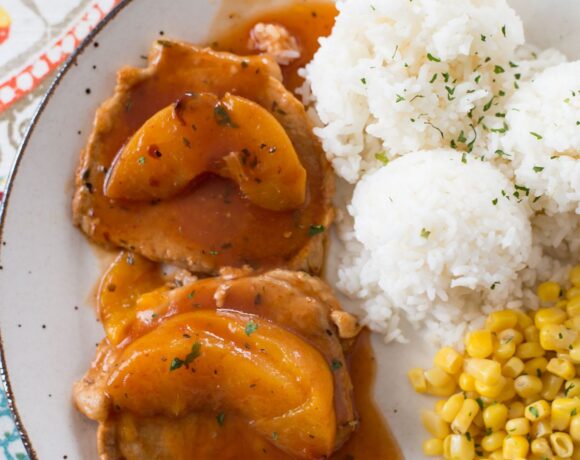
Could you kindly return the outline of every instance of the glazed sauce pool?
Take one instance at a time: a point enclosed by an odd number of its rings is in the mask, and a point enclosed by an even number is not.
[[[298,71],[311,61],[319,46],[318,41],[320,37],[326,37],[331,33],[337,11],[334,3],[312,3],[310,4],[295,4],[268,12],[239,27],[235,28],[225,35],[212,42],[212,47],[221,51],[227,51],[242,55],[257,54],[256,50],[250,48],[249,43],[250,31],[258,22],[279,24],[283,26],[297,39],[301,53],[299,58],[286,66],[281,66],[284,79],[284,84],[291,92],[302,85],[303,79],[298,75]]]

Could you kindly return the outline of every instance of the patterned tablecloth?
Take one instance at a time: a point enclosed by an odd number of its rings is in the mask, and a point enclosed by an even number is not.
[[[0,0],[0,200],[6,187],[7,177],[26,129],[42,96],[47,89],[56,71],[96,24],[117,4],[120,0]],[[18,460],[28,458],[11,417],[4,391],[0,389],[0,460]]]

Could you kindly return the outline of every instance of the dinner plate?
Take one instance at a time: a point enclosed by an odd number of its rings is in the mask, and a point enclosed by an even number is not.
[[[70,209],[74,172],[98,105],[112,94],[116,71],[123,65],[144,66],[141,56],[147,54],[151,43],[162,35],[198,43],[206,42],[210,34],[231,26],[239,18],[227,19],[232,8],[247,14],[279,3],[266,0],[174,0],[167,2],[156,0],[124,1],[88,38],[59,75],[44,100],[27,134],[11,177],[2,215],[0,258],[0,322],[3,374],[18,424],[31,457],[42,459],[96,459],[95,424],[77,413],[71,402],[71,384],[83,375],[93,356],[96,344],[104,334],[93,312],[94,288],[106,259],[102,252],[91,247],[83,235],[72,225]],[[406,372],[410,366],[428,366],[434,350],[421,340],[421,332],[408,331],[409,344],[384,344],[377,334],[373,339],[378,365],[375,393],[377,401],[397,438],[407,459],[422,459],[421,442],[426,435],[419,423],[419,408],[434,404],[432,400],[414,395],[407,382]],[[513,4],[524,19],[529,41],[544,46],[556,46],[573,58],[580,57],[579,41],[580,3],[576,0],[560,0],[556,5],[548,0],[513,0]],[[329,247],[328,277],[332,282],[334,261],[339,245],[334,240]],[[348,309],[357,307],[345,300]]]

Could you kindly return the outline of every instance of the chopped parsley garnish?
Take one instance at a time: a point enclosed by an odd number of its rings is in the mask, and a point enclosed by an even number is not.
[[[361,81],[363,85],[366,85],[367,83],[366,78],[362,77],[360,81]]]
[[[245,332],[248,337],[258,329],[258,325],[252,320],[250,320],[246,326],[245,328]]]
[[[219,103],[214,108],[214,113],[217,123],[222,126],[228,126],[233,128],[237,128],[237,125],[233,122],[227,109],[223,104]]]
[[[195,296],[196,292],[194,289],[193,291],[192,291],[187,295],[188,299],[191,299]]]
[[[481,409],[483,410],[484,408],[484,402],[481,397],[477,397],[479,398],[476,398],[476,401],[480,408]]]
[[[544,167],[536,166],[533,167],[534,172],[538,173],[543,171],[544,169]]]
[[[441,62],[441,59],[434,56],[430,53],[427,53],[427,57],[429,61],[436,62]]]
[[[187,148],[191,148],[191,142],[185,137],[183,137],[183,142],[184,144]]]
[[[528,408],[528,411],[536,418],[540,417],[539,416],[539,413],[537,408],[533,406],[532,406]]]
[[[430,83],[434,83],[438,76],[438,75],[436,72],[432,77],[430,81],[428,82]]]
[[[529,197],[530,189],[524,186],[521,186],[517,184],[515,184],[514,187],[516,190],[517,191],[523,191],[527,197],[528,195]]]
[[[322,233],[326,230],[325,229],[324,225],[318,224],[320,225],[311,225],[308,232],[309,236],[314,236],[318,234]]]
[[[398,94],[396,96],[396,103],[398,103],[405,100],[406,99],[402,96]]]
[[[219,426],[223,426],[225,421],[225,413],[221,412],[216,416],[216,420]]]
[[[488,111],[490,109],[495,98],[495,96],[494,96],[484,105],[483,110],[484,112]]]
[[[518,64],[514,63],[513,61],[509,61],[509,64],[511,68],[515,68],[519,67]],[[520,78],[516,76],[517,80],[518,79]],[[520,75],[519,73],[518,75]]]
[[[455,99],[454,94],[454,92],[456,88],[454,87],[445,86],[445,88],[448,94],[447,95],[448,100],[451,101]]]
[[[446,83],[448,82],[450,77],[449,74],[450,73],[442,73],[443,79],[444,77],[444,82]]]
[[[506,27],[504,24],[501,29],[501,31],[504,37],[508,36],[506,34]]]
[[[494,128],[490,129],[491,132],[503,134],[509,130],[509,126],[504,122],[502,127],[500,128]]]
[[[210,255],[215,256],[219,255],[219,252],[215,250],[210,250],[209,253]]]
[[[510,156],[510,155],[503,151],[504,150],[498,149],[495,152],[495,154],[499,156],[501,158],[506,157],[506,158]]]
[[[170,371],[174,371],[184,366],[186,367],[197,358],[201,355],[201,343],[195,342],[192,346],[190,353],[183,359],[176,357],[171,361],[170,367]]]
[[[539,134],[535,132],[530,132],[531,135],[535,137],[535,138],[539,140],[544,139],[542,138],[544,137]]]
[[[466,153],[462,153],[461,160],[462,163],[466,164],[467,162],[467,158]]]
[[[478,84],[481,78],[481,75],[478,75],[474,80],[476,84]]]
[[[497,281],[493,283],[490,287],[491,290],[494,290],[496,287],[497,286],[501,283]]]
[[[145,156],[140,156],[137,161],[139,163],[137,164],[144,165],[145,163]]]
[[[389,160],[385,152],[384,151],[375,154],[375,158],[382,163],[386,165],[387,164],[389,163]]]
[[[494,206],[497,205],[498,201],[498,199],[496,198],[492,200],[492,203]]]
[[[483,34],[481,34],[480,37],[482,42],[485,42],[486,40],[486,36]]]
[[[421,237],[427,239],[428,239],[431,234],[431,231],[429,231],[424,228],[422,228],[420,234]]]
[[[575,385],[574,383],[570,383],[569,385],[565,387],[564,394],[567,398],[569,392],[575,387]]]
[[[337,370],[343,367],[343,363],[338,359],[334,358],[332,361],[331,368],[332,366],[332,370]]]
[[[570,415],[573,416],[577,415],[577,409],[575,408],[571,411]]]
[[[542,370],[539,368],[536,369],[536,374],[538,378],[541,378],[542,376]]]
[[[468,432],[466,432],[465,435],[467,440],[471,442],[471,434]]]

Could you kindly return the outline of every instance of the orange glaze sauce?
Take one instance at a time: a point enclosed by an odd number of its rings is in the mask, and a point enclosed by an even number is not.
[[[285,86],[292,91],[303,84],[303,79],[298,75],[298,71],[311,61],[319,46],[318,38],[328,36],[332,30],[337,12],[335,4],[327,2],[306,4],[292,4],[283,8],[270,11],[255,18],[240,27],[235,28],[227,34],[213,42],[212,46],[217,50],[228,51],[238,54],[256,54],[257,51],[249,47],[250,30],[259,22],[283,25],[297,40],[301,51],[300,57],[286,66],[282,66]]]

